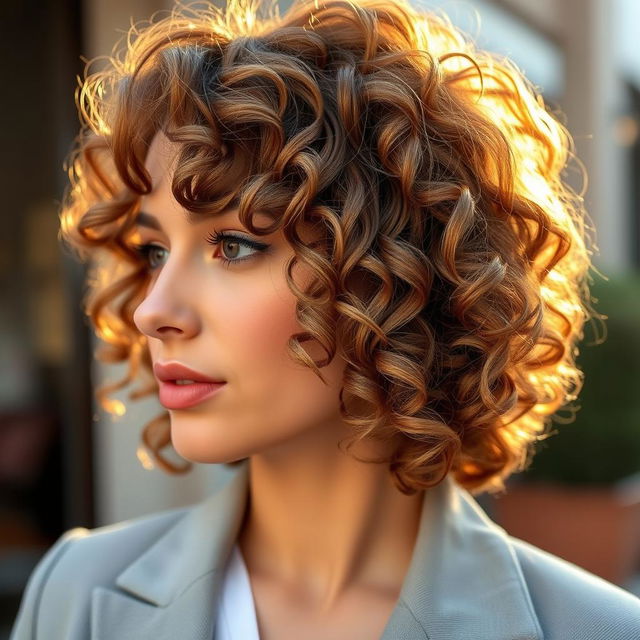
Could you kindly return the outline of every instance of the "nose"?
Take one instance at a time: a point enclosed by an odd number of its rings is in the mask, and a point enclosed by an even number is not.
[[[166,264],[160,273],[149,287],[145,297],[135,310],[133,314],[133,320],[139,331],[149,337],[165,340],[173,337],[185,339],[195,336],[200,331],[200,321],[193,304],[196,297],[190,295],[190,288],[184,286],[184,274],[179,278],[173,277]]]

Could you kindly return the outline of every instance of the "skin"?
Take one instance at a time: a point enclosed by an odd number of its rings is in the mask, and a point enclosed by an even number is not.
[[[133,317],[138,329],[147,336],[152,361],[177,361],[209,376],[228,381],[219,393],[192,408],[170,411],[172,444],[181,457],[199,463],[223,463],[250,457],[250,489],[248,505],[238,541],[250,575],[261,638],[379,638],[398,597],[417,537],[423,492],[407,497],[393,486],[386,465],[361,463],[337,448],[350,431],[340,417],[338,396],[345,364],[337,357],[323,371],[328,387],[312,371],[288,358],[286,341],[292,333],[303,330],[295,318],[295,298],[287,286],[284,268],[293,251],[280,231],[269,236],[253,237],[240,223],[235,210],[191,225],[170,191],[175,146],[159,133],[151,145],[146,164],[154,186],[151,193],[142,198],[141,210],[157,218],[163,231],[138,226],[134,240],[158,245],[151,282]],[[266,254],[228,241],[213,247],[204,238],[216,229],[270,244]],[[380,455],[380,445],[367,442],[352,448],[358,456]],[[224,266],[220,259],[253,256],[244,262]],[[302,286],[309,275],[297,266],[295,281]],[[313,358],[324,354],[307,347]]]

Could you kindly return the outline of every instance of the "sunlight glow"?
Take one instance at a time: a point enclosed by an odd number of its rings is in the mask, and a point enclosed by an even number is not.
[[[123,417],[126,413],[126,406],[120,400],[114,399],[105,399],[103,403],[103,409],[117,418]]]
[[[142,465],[146,470],[150,470],[155,468],[155,465],[152,460],[145,448],[141,444],[136,451],[136,456]]]

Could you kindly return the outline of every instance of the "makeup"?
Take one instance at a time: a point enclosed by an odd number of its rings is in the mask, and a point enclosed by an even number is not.
[[[188,384],[179,384],[175,381],[159,381],[159,399],[161,404],[168,409],[185,409],[196,405],[211,397],[218,392],[225,386],[226,382],[195,382]]]

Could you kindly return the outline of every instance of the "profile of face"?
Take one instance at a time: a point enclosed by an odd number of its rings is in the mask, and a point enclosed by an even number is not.
[[[296,299],[286,283],[285,263],[294,253],[281,230],[269,235],[254,237],[241,225],[236,209],[192,223],[171,192],[172,166],[178,148],[159,132],[152,141],[145,164],[152,180],[153,190],[141,199],[140,211],[144,213],[134,231],[136,244],[153,245],[147,254],[150,282],[133,318],[139,331],[147,337],[152,363],[180,363],[212,379],[226,381],[215,393],[194,405],[170,411],[172,445],[184,459],[208,464],[230,462],[257,454],[276,456],[293,453],[297,447],[333,442],[346,435],[339,413],[339,394],[345,363],[337,355],[329,365],[321,369],[327,385],[310,369],[290,358],[286,342],[293,333],[303,331],[295,316]],[[304,265],[297,264],[291,273],[299,287],[306,283]],[[309,342],[302,343],[311,357],[323,359],[326,352]],[[263,226],[269,220],[256,213],[255,223]],[[212,235],[220,241],[211,245]]]

